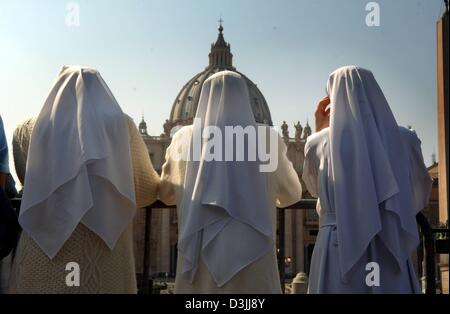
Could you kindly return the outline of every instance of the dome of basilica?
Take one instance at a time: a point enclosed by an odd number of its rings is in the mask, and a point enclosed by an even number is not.
[[[263,95],[256,85],[248,78],[233,67],[232,62],[233,56],[230,48],[230,44],[225,41],[223,34],[223,28],[220,24],[217,41],[211,45],[211,51],[209,55],[209,64],[204,71],[199,73],[186,83],[178,94],[173,104],[171,111],[170,118],[166,123],[165,128],[171,128],[177,125],[187,125],[192,124],[197,108],[203,83],[207,79],[214,74],[220,71],[227,70],[235,71],[243,76],[247,82],[250,99],[250,101],[256,122],[273,126],[270,111],[266,101]]]

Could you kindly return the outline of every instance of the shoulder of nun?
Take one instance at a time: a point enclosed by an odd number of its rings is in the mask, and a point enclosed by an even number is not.
[[[401,126],[399,126],[399,130],[401,135],[404,140],[411,144],[421,144],[421,141],[416,132],[417,131]]]
[[[321,143],[322,143],[324,139],[328,138],[329,132],[329,128],[325,128],[318,132],[314,133],[308,137],[306,142],[305,145],[305,155],[309,151],[315,151],[316,147]]]
[[[14,131],[14,136],[18,136],[24,132],[31,131],[35,123],[36,119],[37,118],[32,117],[25,120],[17,125]]]
[[[127,123],[130,135],[131,136],[133,135],[135,129],[138,133],[138,131],[137,127],[133,119],[128,115],[124,113],[125,119]],[[131,132],[132,130],[133,132]]]
[[[125,113],[124,114],[124,115],[128,123],[133,123],[134,125],[134,121],[132,117]]]
[[[28,150],[28,146],[31,136],[36,120],[36,118],[32,117],[34,118],[29,118],[17,125],[13,132],[12,142],[13,148],[14,150],[14,148],[18,149],[20,146],[20,149],[25,150],[23,149]]]
[[[182,127],[173,134],[172,138],[172,142],[182,139],[183,139],[187,136],[192,134],[193,130],[193,125],[188,125]]]
[[[257,123],[258,131],[259,132],[261,127],[264,131],[263,136],[270,140],[277,138],[278,142],[278,146],[281,145],[285,148],[281,150],[287,150],[287,146],[284,141],[283,138],[280,133],[277,129],[271,126],[264,124]],[[259,135],[260,133],[258,133],[258,137]]]
[[[271,126],[265,124],[257,123],[257,127],[265,129],[270,135],[271,132],[271,135],[276,136],[281,140],[282,140],[282,136],[281,136],[280,132],[277,131],[277,129]],[[266,134],[267,136],[267,133]]]

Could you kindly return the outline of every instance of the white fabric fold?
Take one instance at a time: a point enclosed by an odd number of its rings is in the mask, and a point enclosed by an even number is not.
[[[190,159],[187,163],[183,195],[180,207],[181,217],[179,240],[179,251],[183,258],[181,273],[192,283],[201,258],[204,262],[218,287],[223,286],[242,269],[265,255],[272,249],[274,241],[270,216],[271,209],[265,173],[260,172],[258,159],[254,161],[205,161],[206,148],[203,140],[201,157],[199,161]],[[238,73],[223,70],[209,78],[203,85],[195,120],[193,139],[196,132],[202,133],[206,127],[215,126],[225,135],[225,126],[257,127],[251,108],[246,82]],[[230,147],[230,143],[226,144],[224,139],[222,153]],[[192,138],[189,145],[191,154],[194,149],[194,142]],[[256,150],[254,143],[246,142],[246,146]]]
[[[33,128],[28,155],[23,196],[19,221],[22,227],[36,242],[49,258],[54,258],[79,223],[83,224],[94,232],[112,249],[125,228],[133,219],[136,206],[127,122],[124,114],[105,82],[95,69],[77,66],[63,66],[46,100]]]
[[[402,269],[406,265],[406,261],[417,247],[419,240],[415,216],[418,210],[413,204],[414,197],[410,182],[409,156],[396,121],[384,96],[372,73],[368,70],[353,66],[347,66],[337,70],[330,75],[327,87],[331,102],[330,134],[331,170],[334,183],[334,198],[338,229],[339,255],[342,276],[344,280],[346,275],[361,257],[375,236],[379,236]]]

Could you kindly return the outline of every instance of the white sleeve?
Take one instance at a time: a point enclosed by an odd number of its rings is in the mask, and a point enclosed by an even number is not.
[[[318,170],[320,161],[315,151],[315,146],[311,145],[311,143],[308,139],[305,145],[305,156],[303,170],[302,178],[304,182],[309,193],[314,197],[318,197]]]
[[[413,194],[413,204],[415,212],[417,213],[423,209],[428,205],[433,181],[429,174],[427,167],[425,165],[421,149],[421,141],[417,136],[415,132],[407,130],[409,134],[408,137],[409,156],[410,170],[410,182]]]
[[[298,175],[293,166],[292,162],[288,159],[287,154],[287,147],[282,139],[278,134],[278,166],[275,173],[276,180],[278,189],[277,190],[277,206],[283,208],[291,205],[301,200],[302,196],[302,187]]]
[[[159,199],[167,205],[171,206],[176,204],[175,185],[175,180],[173,176],[174,169],[173,164],[171,157],[171,146],[170,144],[166,151],[165,162],[162,168],[161,178],[159,192]]]

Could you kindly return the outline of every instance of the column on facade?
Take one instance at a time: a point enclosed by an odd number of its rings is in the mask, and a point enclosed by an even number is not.
[[[304,221],[305,211],[300,209],[297,213],[296,218],[297,233],[296,250],[296,255],[295,259],[296,267],[296,272],[305,272],[304,257],[305,250],[304,237],[305,228],[304,227]]]

